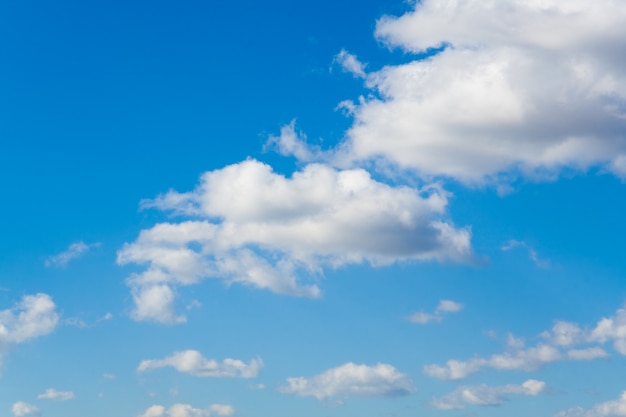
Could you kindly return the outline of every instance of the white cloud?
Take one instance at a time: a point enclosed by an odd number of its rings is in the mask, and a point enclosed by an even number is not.
[[[334,58],[335,62],[339,64],[345,73],[346,72],[350,73],[354,76],[360,78],[366,78],[365,65],[361,62],[360,62],[356,56],[348,52],[343,48]]]
[[[412,170],[424,178],[440,176],[454,178],[465,183],[506,182],[517,175],[539,178],[556,175],[564,168],[583,169],[600,165],[622,177],[626,172],[626,62],[622,53],[626,43],[626,3],[612,0],[536,1],[510,0],[492,1],[474,0],[447,2],[424,0],[415,3],[415,10],[398,17],[385,17],[378,22],[375,35],[388,45],[414,53],[445,46],[442,51],[426,59],[419,58],[406,64],[385,67],[366,76],[366,83],[375,93],[353,105],[354,122],[334,160],[341,166],[384,158],[390,163]]]
[[[177,352],[166,358],[159,360],[145,360],[141,361],[137,369],[140,372],[148,371],[166,367],[174,367],[177,371],[200,377],[231,377],[252,378],[257,376],[263,365],[261,358],[253,359],[247,364],[243,361],[229,358],[222,361],[221,363],[214,360],[210,360],[203,357],[200,352],[193,350],[187,350],[185,351]]]
[[[38,408],[33,405],[20,401],[13,404],[12,409],[13,413],[16,417],[29,416],[39,416],[40,412]]]
[[[300,161],[307,162],[312,162],[318,160],[323,159],[324,155],[320,148],[306,143],[306,135],[300,132],[296,132],[295,125],[295,119],[291,123],[282,127],[279,136],[270,136],[264,146],[264,150],[272,149],[284,156],[293,156]]]
[[[100,246],[100,243],[88,244],[81,241],[71,244],[66,251],[50,257],[45,260],[45,267],[65,267],[69,262],[82,256],[86,253],[93,248]]]
[[[440,188],[432,186],[417,190],[402,186],[393,187],[374,180],[366,171],[359,169],[339,171],[320,164],[308,165],[288,178],[273,172],[271,167],[254,160],[246,161],[205,173],[199,186],[193,192],[183,193],[171,191],[153,200],[143,202],[143,208],[152,207],[192,218],[178,223],[161,223],[141,232],[136,241],[125,245],[118,253],[118,263],[122,265],[131,263],[147,265],[145,271],[130,276],[127,281],[132,290],[135,308],[132,314],[133,319],[172,323],[185,320],[174,312],[175,286],[195,284],[208,276],[293,296],[320,297],[320,290],[314,279],[327,267],[334,268],[349,264],[367,262],[376,266],[406,260],[471,261],[470,230],[456,228],[444,219],[448,197]]]
[[[56,307],[50,296],[46,294],[40,293],[35,295],[30,295],[24,296],[20,302],[10,309],[0,311],[0,347],[6,347],[17,344],[51,333],[56,327],[59,321],[59,317],[56,311]]]
[[[476,356],[468,361],[450,360],[444,365],[426,365],[423,370],[428,376],[444,380],[454,380],[463,379],[484,368],[489,368],[499,370],[515,370],[532,371],[552,362],[568,360],[590,360],[608,357],[607,353],[600,347],[590,347],[582,349],[562,349],[562,346],[556,346],[550,343],[540,343],[532,347],[525,348],[522,340],[510,337],[508,350],[504,353],[492,355],[486,358]]]
[[[510,240],[501,247],[501,251],[509,251],[516,248],[525,248],[528,252],[529,259],[531,259],[536,266],[543,269],[546,269],[550,267],[550,260],[540,259],[535,249],[529,246],[526,242],[514,240]]]
[[[187,404],[174,404],[168,409],[160,405],[154,405],[150,407],[143,413],[137,417],[201,417],[224,416],[233,416],[235,411],[233,407],[229,405],[219,404],[214,404],[204,409],[195,408]]]
[[[626,391],[624,391],[618,400],[609,401],[597,404],[591,408],[586,410],[581,407],[575,407],[559,412],[555,417],[617,417],[626,416]]]
[[[464,386],[457,389],[444,397],[437,398],[432,401],[432,405],[436,408],[441,409],[460,409],[464,408],[468,405],[487,406],[495,406],[500,405],[508,401],[511,394],[530,396],[535,396],[545,391],[546,386],[545,382],[531,379],[519,385],[493,386],[484,385],[472,386]]]
[[[287,378],[288,385],[280,389],[281,393],[315,397],[320,400],[331,398],[360,397],[390,397],[407,395],[415,390],[413,385],[406,375],[399,372],[393,366],[386,364],[378,364],[374,366],[360,365],[352,363],[347,363],[341,366],[326,371],[310,378],[300,377]]]
[[[58,391],[54,389],[50,388],[45,390],[45,392],[37,396],[38,399],[61,400],[61,401],[70,400],[74,398],[74,393],[71,391]]]
[[[462,310],[463,304],[450,300],[441,300],[436,308],[434,313],[430,313],[420,312],[415,313],[409,317],[409,321],[420,324],[426,324],[437,321],[441,321],[444,315],[451,313],[456,313]]]

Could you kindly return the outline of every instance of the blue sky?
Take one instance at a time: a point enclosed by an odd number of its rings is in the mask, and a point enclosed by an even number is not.
[[[465,1],[416,1],[275,1],[267,2],[59,2],[20,1],[0,3],[0,183],[4,196],[0,212],[0,416],[92,417],[347,417],[524,416],[593,417],[626,416],[623,374],[626,352],[625,263],[626,95],[623,50],[626,33],[626,5],[611,0]]]

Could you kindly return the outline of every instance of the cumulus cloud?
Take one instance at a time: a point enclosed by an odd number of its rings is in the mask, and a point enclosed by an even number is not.
[[[35,338],[51,333],[56,327],[59,321],[59,317],[56,311],[56,306],[49,295],[42,293],[24,296],[21,301],[10,309],[0,311],[0,348],[22,343]]]
[[[366,78],[365,65],[359,61],[357,57],[344,49],[343,49],[335,56],[334,61],[341,66],[342,70],[345,72],[351,73],[354,76],[360,78]]]
[[[93,248],[100,246],[100,243],[88,244],[81,241],[71,244],[66,251],[60,253],[56,255],[48,257],[45,261],[45,267],[63,267],[67,266],[69,262],[82,256],[86,253]]]
[[[408,395],[415,390],[413,385],[406,375],[396,370],[393,366],[386,364],[378,364],[374,366],[361,365],[352,363],[347,363],[336,368],[331,369],[310,378],[300,377],[287,378],[288,385],[280,388],[281,393],[315,397],[320,400],[331,398],[364,397],[391,397]]]
[[[127,278],[135,304],[132,318],[168,323],[184,322],[184,316],[176,314],[174,307],[176,286],[194,284],[207,277],[224,279],[228,284],[237,283],[293,296],[319,297],[321,292],[314,279],[327,267],[336,268],[344,265],[367,262],[375,266],[410,260],[426,261],[430,260],[465,262],[472,260],[469,229],[457,228],[444,218],[449,196],[437,186],[416,189],[403,186],[392,186],[376,181],[363,169],[337,170],[323,164],[311,164],[289,177],[275,173],[269,166],[255,160],[246,161],[205,173],[196,190],[185,193],[173,191],[142,203],[143,207],[164,210],[187,218],[177,222],[161,223],[141,232],[136,241],[125,245],[118,253],[118,264],[146,264],[146,270]]]
[[[50,388],[46,389],[44,393],[38,395],[37,398],[40,399],[58,400],[63,401],[70,400],[74,398],[74,393],[71,391],[58,391],[54,389]]]
[[[229,405],[219,404],[214,404],[204,409],[195,408],[187,404],[174,404],[168,409],[160,405],[154,405],[150,407],[137,417],[201,417],[224,416],[233,416],[235,411],[233,407]]]
[[[615,417],[626,416],[626,391],[624,391],[619,399],[600,403],[589,409],[585,409],[581,407],[575,407],[559,412],[555,417]]]
[[[166,367],[172,367],[181,372],[200,377],[216,377],[220,378],[229,377],[252,378],[257,376],[263,365],[261,358],[253,359],[247,364],[240,360],[227,358],[221,362],[211,359],[207,359],[202,356],[200,352],[193,350],[187,350],[185,351],[177,352],[170,356],[163,359],[159,359],[145,360],[141,361],[137,369],[140,372],[149,371]]]
[[[529,1],[520,0],[443,2],[435,0],[415,2],[414,10],[398,17],[384,17],[377,22],[376,37],[391,47],[398,47],[413,54],[440,49],[427,59],[419,58],[403,65],[391,65],[366,75],[366,85],[375,93],[351,106],[354,122],[334,160],[342,166],[383,158],[389,163],[412,170],[422,177],[447,177],[471,184],[506,182],[519,175],[535,178],[551,177],[563,169],[585,169],[597,165],[622,177],[626,174],[626,64],[622,52],[626,44],[626,3],[610,0],[589,1],[577,0],[564,2],[555,0]]]
[[[40,416],[40,411],[36,406],[20,401],[13,404],[12,409],[13,413],[16,417],[29,416]]]
[[[433,400],[432,405],[436,408],[445,410],[454,409],[462,409],[469,405],[484,406],[497,406],[509,401],[509,396],[513,394],[516,395],[535,396],[545,391],[546,387],[545,382],[531,379],[519,385],[491,386],[486,385],[470,386],[464,386],[459,388],[447,395]]]
[[[456,313],[462,310],[463,304],[450,300],[441,300],[433,313],[419,312],[415,313],[409,317],[409,321],[420,324],[426,324],[437,321],[437,322],[442,320],[444,315],[451,313]]]

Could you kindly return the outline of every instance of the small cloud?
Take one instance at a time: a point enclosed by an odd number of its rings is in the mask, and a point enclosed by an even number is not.
[[[103,378],[107,379],[112,380],[117,378],[116,375],[109,373],[104,373],[103,376]]]
[[[292,394],[303,397],[307,396],[314,397],[319,400],[330,399],[341,399],[347,397],[394,397],[408,395],[415,391],[413,384],[405,374],[401,373],[392,366],[380,363],[374,366],[361,365],[352,363],[347,363],[336,368],[331,369],[309,378],[301,377],[287,378],[288,385],[280,388],[280,392],[287,394]]]
[[[500,247],[502,251],[509,251],[518,248],[522,248],[527,250],[529,258],[537,267],[542,269],[546,269],[550,268],[550,261],[548,260],[539,258],[535,249],[529,246],[525,241],[510,240]]]
[[[427,324],[433,322],[438,322],[442,320],[445,314],[456,313],[463,309],[463,304],[450,300],[441,300],[436,308],[434,313],[417,312],[410,316],[408,320],[414,323],[421,324]]]
[[[258,384],[250,384],[248,387],[253,390],[263,390],[266,388],[265,384],[260,383]]]
[[[335,56],[334,61],[335,63],[339,64],[344,72],[351,73],[354,77],[361,78],[366,78],[365,67],[366,65],[359,61],[356,56],[348,52],[344,48]]]
[[[14,403],[12,407],[13,414],[17,417],[28,416],[40,416],[40,411],[36,406],[26,403],[22,401],[17,401],[19,402]]]
[[[49,257],[45,261],[45,267],[54,267],[61,268],[67,266],[69,262],[82,256],[88,252],[92,249],[100,246],[99,242],[91,244],[87,244],[82,241],[80,241],[71,244],[66,251],[60,253]]]
[[[231,377],[252,378],[257,376],[263,365],[261,358],[253,359],[247,364],[240,360],[227,358],[220,363],[214,360],[204,358],[199,351],[192,350],[177,352],[166,358],[159,360],[142,360],[137,369],[139,372],[143,372],[168,367],[174,367],[177,371],[200,377],[216,377],[218,378]]]
[[[43,393],[37,396],[38,399],[44,399],[64,401],[73,399],[75,394],[71,391],[58,391],[54,389],[50,388]]]

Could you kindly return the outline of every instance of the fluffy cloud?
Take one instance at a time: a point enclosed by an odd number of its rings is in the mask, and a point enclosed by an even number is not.
[[[462,303],[458,303],[450,300],[441,300],[436,308],[434,313],[419,312],[415,313],[409,317],[409,321],[420,324],[427,324],[436,321],[440,321],[443,319],[443,315],[450,313],[455,313],[461,311],[463,307]]]
[[[335,163],[344,166],[383,157],[389,162],[414,171],[424,178],[436,176],[451,177],[466,183],[502,182],[520,174],[535,177],[557,174],[563,168],[583,169],[598,165],[622,177],[626,176],[626,64],[622,51],[626,45],[626,3],[610,0],[587,1],[523,0],[484,1],[480,0],[454,1],[424,0],[415,3],[415,10],[398,17],[384,17],[377,23],[376,36],[390,47],[399,47],[409,52],[419,53],[437,48],[442,50],[430,57],[395,66],[388,66],[366,75],[366,85],[376,93],[351,105],[354,122],[335,158]]]
[[[224,416],[232,416],[235,411],[233,407],[229,405],[219,404],[215,404],[210,406],[205,409],[198,409],[186,404],[176,404],[167,409],[160,405],[154,405],[150,407],[143,413],[137,417],[201,417]]]
[[[519,385],[510,385],[493,387],[485,385],[460,387],[451,393],[443,397],[434,399],[431,404],[438,409],[460,409],[464,408],[468,405],[489,406],[495,406],[503,404],[509,400],[508,396],[512,394],[530,396],[535,396],[545,391],[546,385],[543,381],[534,380],[530,379]]]
[[[12,409],[13,413],[16,417],[29,416],[36,416],[40,415],[39,409],[33,405],[20,401],[13,404]]]
[[[60,400],[64,401],[66,400],[70,400],[74,398],[74,393],[71,391],[58,391],[54,389],[50,388],[46,389],[44,393],[38,395],[37,398],[39,399]]]
[[[45,266],[50,267],[65,267],[71,261],[83,255],[93,248],[100,246],[100,243],[88,244],[80,241],[71,244],[66,251],[50,257],[46,259]]]
[[[561,411],[555,417],[617,417],[626,416],[626,391],[624,391],[618,400],[609,401],[598,404],[587,410],[580,407],[576,407]]]
[[[331,398],[360,397],[390,397],[407,395],[414,391],[413,383],[403,374],[396,370],[393,366],[386,364],[378,364],[374,366],[360,365],[352,363],[347,363],[341,366],[326,371],[310,378],[301,377],[287,378],[288,385],[279,389],[283,393],[314,397],[320,400]]]
[[[262,359],[253,359],[247,365],[244,361],[228,358],[221,362],[204,358],[199,351],[192,350],[177,352],[167,358],[141,361],[137,369],[140,372],[148,371],[166,367],[174,367],[177,371],[200,377],[231,377],[252,378],[257,376],[263,365]]]
[[[0,311],[0,348],[17,344],[51,333],[56,327],[59,321],[59,317],[56,311],[56,307],[50,296],[46,294],[41,293],[34,295],[30,295],[24,296],[20,302],[10,309]]]
[[[194,284],[208,276],[293,296],[318,297],[321,289],[311,280],[325,268],[365,262],[375,265],[384,265],[403,260],[469,261],[472,257],[469,230],[456,228],[444,219],[448,195],[437,187],[431,186],[419,190],[403,186],[392,186],[373,180],[366,171],[359,169],[339,171],[322,164],[311,164],[288,178],[273,172],[269,166],[253,159],[203,174],[201,184],[193,191],[184,194],[173,191],[141,204],[190,218],[176,223],[162,223],[141,232],[136,241],[125,245],[118,253],[118,264],[147,264],[145,271],[128,277],[135,304],[132,318],[169,323],[184,321],[184,317],[174,313],[175,286]]]

